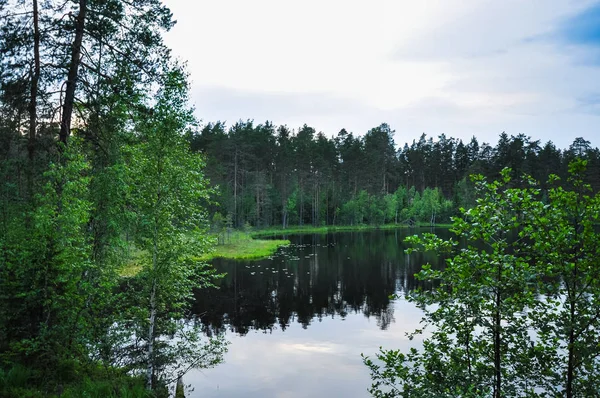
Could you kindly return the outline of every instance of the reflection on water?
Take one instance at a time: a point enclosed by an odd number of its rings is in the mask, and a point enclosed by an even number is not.
[[[271,258],[259,261],[239,261],[216,260],[215,265],[219,271],[227,273],[219,288],[198,292],[193,310],[199,315],[207,333],[225,333],[232,344],[223,364],[211,370],[191,374],[188,381],[196,389],[192,396],[248,396],[252,397],[281,396],[349,396],[364,397],[369,383],[368,372],[361,362],[360,353],[373,354],[381,345],[391,348],[400,348],[407,345],[405,332],[415,330],[420,319],[420,311],[402,299],[390,300],[390,295],[410,291],[422,282],[415,280],[414,275],[426,261],[440,267],[438,259],[431,254],[414,253],[409,256],[405,252],[404,238],[413,232],[405,229],[398,230],[338,233],[325,235],[290,236],[293,245],[282,249]],[[437,234],[447,238],[448,230],[437,230]]]

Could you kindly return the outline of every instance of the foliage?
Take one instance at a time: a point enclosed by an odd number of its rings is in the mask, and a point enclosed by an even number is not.
[[[148,391],[145,387],[143,379],[128,376],[123,372],[113,368],[92,368],[81,370],[80,379],[56,386],[55,391],[48,395],[34,386],[41,384],[39,372],[34,371],[30,368],[19,365],[16,365],[5,371],[0,368],[0,397],[24,397],[29,398],[48,397],[70,397],[77,398],[81,397],[100,398],[152,398],[167,397],[166,389],[153,392]]]
[[[146,255],[142,270],[138,276],[141,283],[140,289],[129,289],[139,307],[129,313],[130,318],[123,320],[137,327],[135,334],[146,353],[143,360],[136,359],[132,366],[146,369],[148,386],[185,374],[187,364],[201,367],[212,366],[219,362],[225,348],[224,342],[217,338],[204,344],[199,337],[200,332],[194,325],[180,320],[184,316],[194,288],[211,286],[217,276],[209,265],[197,260],[197,255],[205,251],[210,243],[204,229],[208,222],[200,203],[209,199],[209,189],[202,173],[204,162],[200,156],[190,153],[182,133],[193,120],[190,110],[186,109],[187,84],[184,73],[175,69],[165,77],[162,90],[158,94],[151,116],[141,121],[140,130],[142,134],[140,142],[128,148],[128,166],[130,182],[129,206],[135,215],[136,244]]]
[[[204,160],[188,152],[188,143],[183,137],[195,123],[186,105],[187,77],[174,65],[161,34],[173,26],[171,11],[158,0],[123,1],[35,1],[7,0],[0,8],[0,124],[0,256],[0,369],[26,369],[33,374],[29,391],[38,388],[45,397],[62,387],[72,396],[121,394],[101,384],[88,370],[99,364],[105,367],[121,366],[132,373],[153,362],[157,379],[168,370],[179,375],[193,365],[215,365],[225,349],[221,341],[211,347],[201,340],[192,321],[182,321],[192,288],[209,285],[215,276],[212,268],[192,258],[205,252],[210,243],[203,230],[209,189],[203,174]],[[124,282],[116,272],[134,261],[144,271]],[[154,296],[156,330],[149,332],[150,297]],[[147,355],[141,342],[155,342],[152,357]],[[162,337],[171,333],[178,343],[169,345]],[[161,198],[154,201],[156,191]],[[133,284],[129,291],[124,284]]]
[[[444,270],[437,270],[425,265],[417,277],[425,281],[435,282],[436,287],[429,291],[421,290],[408,298],[424,310],[424,327],[430,329],[424,337],[422,350],[412,349],[405,354],[396,350],[382,350],[375,359],[363,358],[373,377],[371,393],[379,397],[408,396],[470,397],[489,396],[499,397],[594,396],[597,388],[598,325],[597,306],[600,295],[600,278],[595,271],[599,246],[594,226],[599,216],[598,198],[588,195],[590,187],[581,183],[582,161],[571,164],[573,191],[560,187],[551,189],[546,203],[542,202],[539,188],[531,180],[527,188],[512,188],[509,168],[500,173],[503,180],[489,183],[481,176],[475,177],[477,205],[454,220],[453,230],[458,240],[443,241],[432,234],[408,238],[420,250],[433,250],[448,257]],[[417,330],[411,337],[424,334],[424,330]]]
[[[539,288],[546,298],[538,302],[532,313],[539,338],[536,344],[545,357],[545,372],[541,384],[544,389],[558,394],[562,391],[566,397],[593,396],[597,394],[600,377],[598,358],[600,351],[597,343],[600,339],[600,276],[598,272],[598,259],[600,255],[600,235],[597,228],[600,216],[600,196],[591,196],[591,186],[582,181],[586,171],[586,162],[576,158],[569,166],[571,175],[566,184],[570,189],[557,185],[560,181],[555,175],[552,179],[554,187],[548,191],[548,203],[538,215],[536,223],[528,232],[533,242],[532,249],[540,274],[545,276]]]
[[[36,206],[26,215],[26,225],[17,225],[18,218],[13,219],[13,227],[3,235],[3,252],[1,309],[3,321],[0,345],[5,347],[7,357],[30,358],[42,357],[48,366],[49,377],[60,378],[53,364],[77,355],[94,328],[92,320],[93,311],[88,301],[95,290],[101,292],[100,278],[89,258],[91,249],[85,232],[90,215],[91,203],[87,195],[89,180],[87,173],[90,167],[75,140],[63,153],[59,162],[51,164],[43,179],[44,183],[41,193],[36,199]],[[10,339],[11,335],[19,338]]]
[[[188,135],[192,149],[206,154],[208,160],[206,172],[212,182],[220,187],[219,204],[211,207],[209,212],[232,216],[233,225],[238,228],[249,222],[256,227],[303,225],[371,224],[376,225],[394,222],[449,222],[451,216],[459,215],[458,209],[474,207],[474,186],[467,177],[471,174],[481,174],[491,179],[498,178],[503,167],[511,167],[512,186],[524,188],[528,182],[520,177],[525,172],[542,182],[539,187],[545,192],[549,188],[545,182],[552,172],[566,179],[568,163],[575,153],[588,160],[588,171],[583,178],[597,192],[600,188],[600,151],[581,138],[568,148],[562,151],[549,142],[542,147],[538,141],[523,135],[511,136],[501,134],[495,148],[474,138],[467,142],[442,135],[436,138],[424,135],[403,147],[395,147],[393,130],[385,123],[371,129],[361,137],[343,129],[332,139],[305,124],[294,130],[282,125],[276,128],[268,121],[257,125],[253,120],[239,121],[227,128],[223,122],[208,123],[199,132]],[[414,203],[413,198],[423,199]]]

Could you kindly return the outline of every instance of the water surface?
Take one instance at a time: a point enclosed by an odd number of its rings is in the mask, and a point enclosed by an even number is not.
[[[345,232],[323,235],[300,235],[288,237],[293,245],[281,249],[271,258],[258,261],[234,261],[217,259],[214,263],[218,270],[227,273],[219,288],[197,293],[194,311],[199,314],[208,334],[223,333],[231,343],[224,363],[213,369],[189,372],[185,381],[193,386],[192,397],[368,397],[367,388],[371,385],[368,370],[362,363],[360,353],[372,355],[381,347],[406,349],[418,342],[408,340],[405,334],[419,327],[422,312],[404,299],[389,299],[392,294],[402,295],[418,286],[414,275],[426,261],[440,267],[438,259],[431,254],[414,253],[409,256],[405,252],[404,238],[414,232],[407,229],[381,231]],[[436,230],[438,236],[449,237],[448,230]]]

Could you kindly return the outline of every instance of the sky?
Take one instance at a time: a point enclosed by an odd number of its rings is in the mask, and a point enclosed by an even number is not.
[[[343,128],[359,136],[384,122],[394,129],[396,145],[413,142],[423,133],[435,138],[441,134],[469,141],[472,136],[494,145],[503,131],[510,135],[524,134],[543,143],[551,139],[559,148],[567,148],[576,137],[582,137],[600,147],[600,0],[289,0],[165,0],[178,24],[164,37],[175,56],[186,61],[192,86],[190,95],[197,117],[205,123],[220,120],[230,125],[239,120],[269,121],[297,129],[305,123],[332,137]]]

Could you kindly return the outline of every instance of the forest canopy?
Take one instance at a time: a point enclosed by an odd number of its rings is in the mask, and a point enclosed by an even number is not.
[[[305,124],[295,131],[286,126],[277,127],[269,121],[259,125],[250,120],[237,122],[229,127],[220,122],[207,124],[189,135],[191,150],[205,153],[207,157],[206,175],[218,188],[217,205],[211,206],[211,213],[231,217],[236,227],[249,223],[257,227],[299,225],[343,225],[401,223],[405,222],[448,223],[461,207],[473,207],[475,198],[474,187],[469,178],[470,174],[481,174],[491,179],[499,178],[502,168],[511,167],[514,186],[522,186],[523,176],[528,175],[541,183],[542,189],[547,189],[548,176],[554,173],[566,179],[569,162],[578,157],[589,161],[585,179],[596,192],[600,187],[600,151],[583,138],[576,138],[569,148],[559,149],[551,142],[543,143],[523,134],[511,136],[503,132],[495,145],[479,141],[475,136],[468,143],[442,134],[435,138],[423,134],[402,146],[397,146],[394,139],[396,135],[390,126],[384,123],[367,131],[364,135],[356,135],[343,129],[332,138]]]

